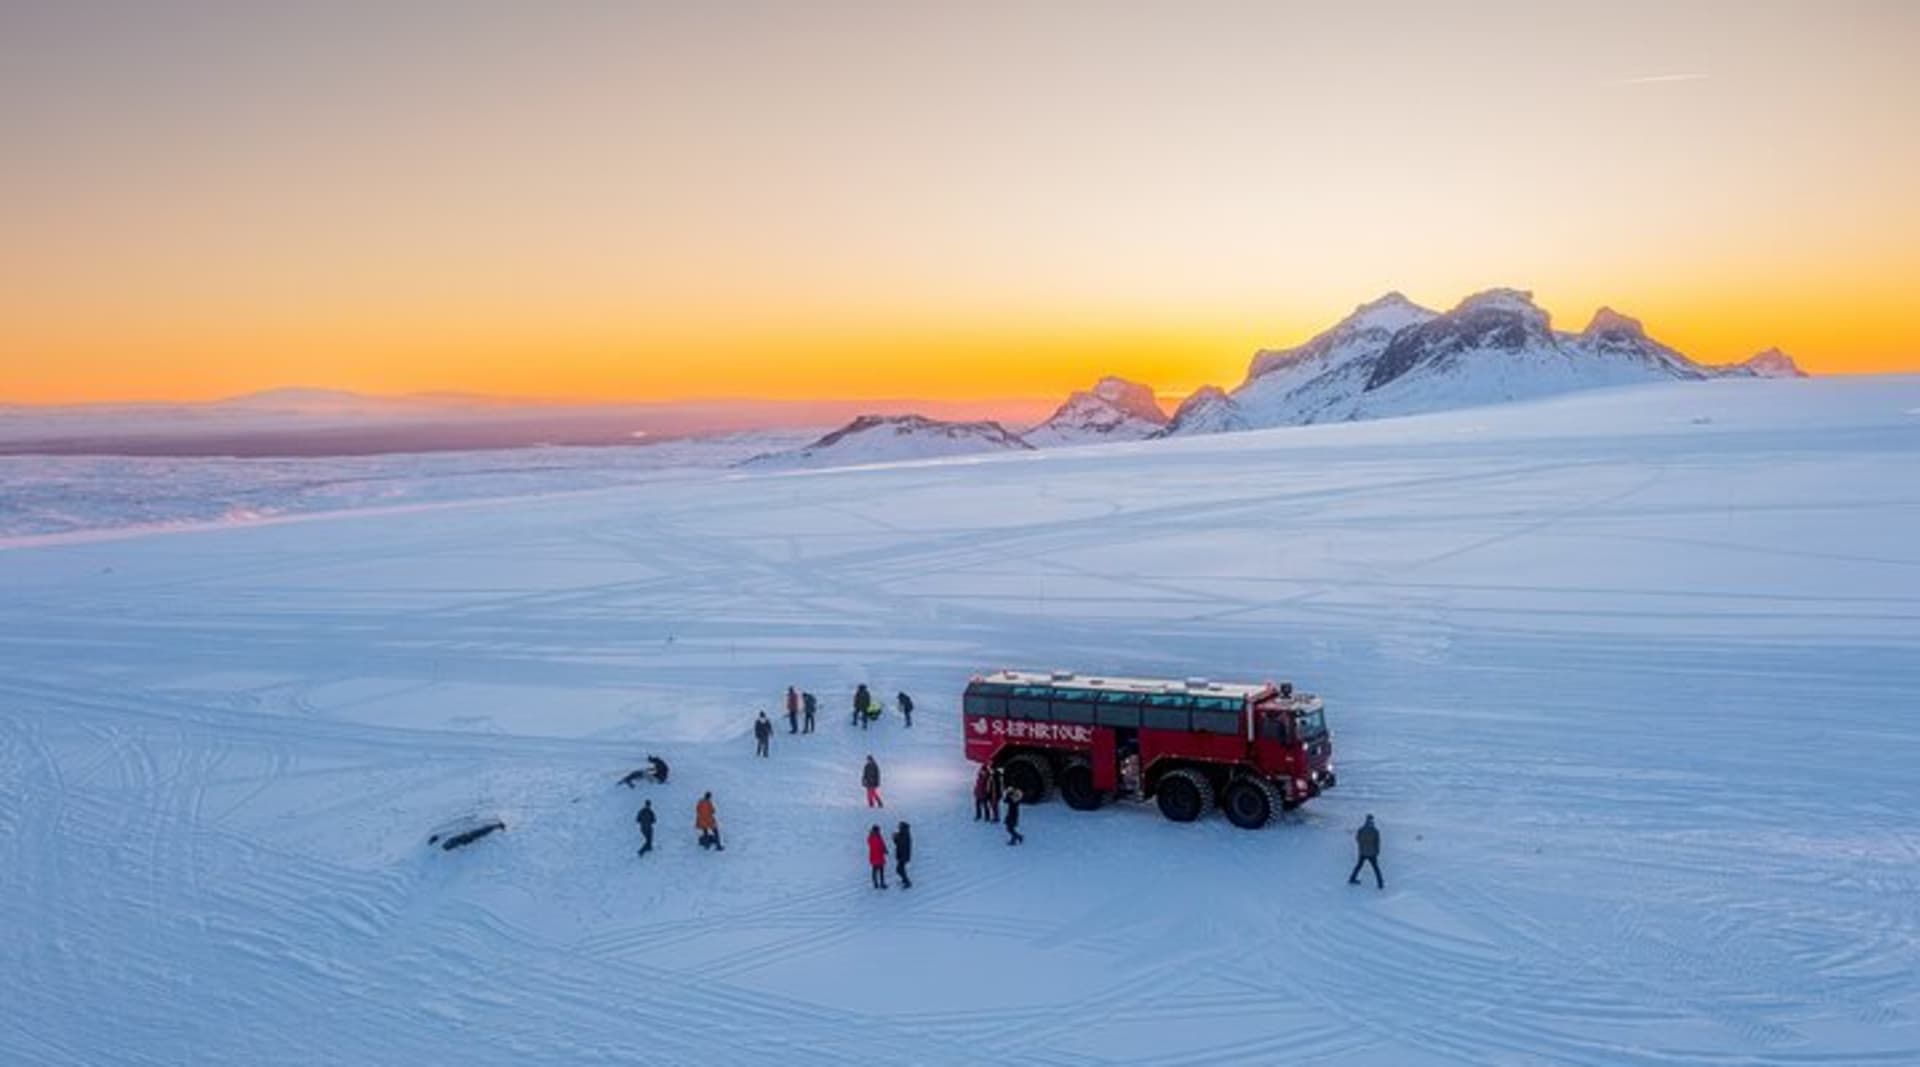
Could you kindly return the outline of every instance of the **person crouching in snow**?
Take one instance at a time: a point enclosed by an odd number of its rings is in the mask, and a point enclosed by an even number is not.
[[[699,833],[699,843],[701,847],[724,851],[724,846],[721,840],[715,807],[710,791],[703,794],[696,806],[696,828]]]
[[[876,824],[871,826],[867,841],[872,883],[874,888],[883,890],[887,888],[885,877],[885,869],[888,852],[880,827]]]
[[[863,770],[861,781],[866,793],[867,806],[871,808],[885,808],[879,791],[881,780],[880,770],[874,758],[868,754]]]

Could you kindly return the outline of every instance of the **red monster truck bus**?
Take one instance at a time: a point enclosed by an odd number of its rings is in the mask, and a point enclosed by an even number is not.
[[[1194,678],[1182,680],[1079,676],[1071,672],[1002,671],[972,678],[963,698],[965,752],[969,761],[1001,767],[1006,781],[1030,803],[1046,801],[1056,789],[1071,808],[1093,811],[1114,796],[1155,800],[1165,818],[1185,823],[1201,817],[1218,801],[1231,823],[1250,830],[1264,826],[1280,810],[1291,809],[1335,785],[1331,742],[1319,697],[1294,692],[1290,684],[1225,684]]]

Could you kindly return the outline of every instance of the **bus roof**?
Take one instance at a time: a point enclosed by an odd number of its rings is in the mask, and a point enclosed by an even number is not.
[[[1083,675],[1064,670],[1048,671],[1003,670],[976,677],[975,681],[992,684],[1031,685],[1083,690],[1130,692],[1146,694],[1183,693],[1245,699],[1266,693],[1274,688],[1271,683],[1223,683],[1200,678],[1170,679]]]

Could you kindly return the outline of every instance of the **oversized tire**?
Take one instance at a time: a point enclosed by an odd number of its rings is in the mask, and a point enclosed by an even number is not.
[[[1068,806],[1076,810],[1087,811],[1098,809],[1106,800],[1105,794],[1095,787],[1092,765],[1085,759],[1077,759],[1070,762],[1061,772],[1058,779],[1058,786],[1061,797]]]
[[[1156,789],[1156,800],[1162,814],[1172,822],[1194,822],[1212,808],[1214,800],[1212,785],[1203,774],[1195,770],[1180,768],[1169,772],[1161,778]]]
[[[1222,799],[1221,807],[1230,822],[1243,829],[1259,829],[1267,825],[1274,816],[1283,810],[1283,798],[1280,791],[1267,780],[1251,776],[1243,776],[1229,785]]]
[[[1006,786],[1020,790],[1023,804],[1036,804],[1046,802],[1054,787],[1054,775],[1050,763],[1042,756],[1032,753],[1022,753],[1009,758],[1003,766],[1003,775]]]

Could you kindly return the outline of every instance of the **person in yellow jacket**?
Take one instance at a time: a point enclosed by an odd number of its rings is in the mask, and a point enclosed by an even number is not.
[[[715,808],[710,791],[705,793],[697,803],[695,825],[699,833],[699,842],[701,847],[724,851],[724,846],[721,841]]]

